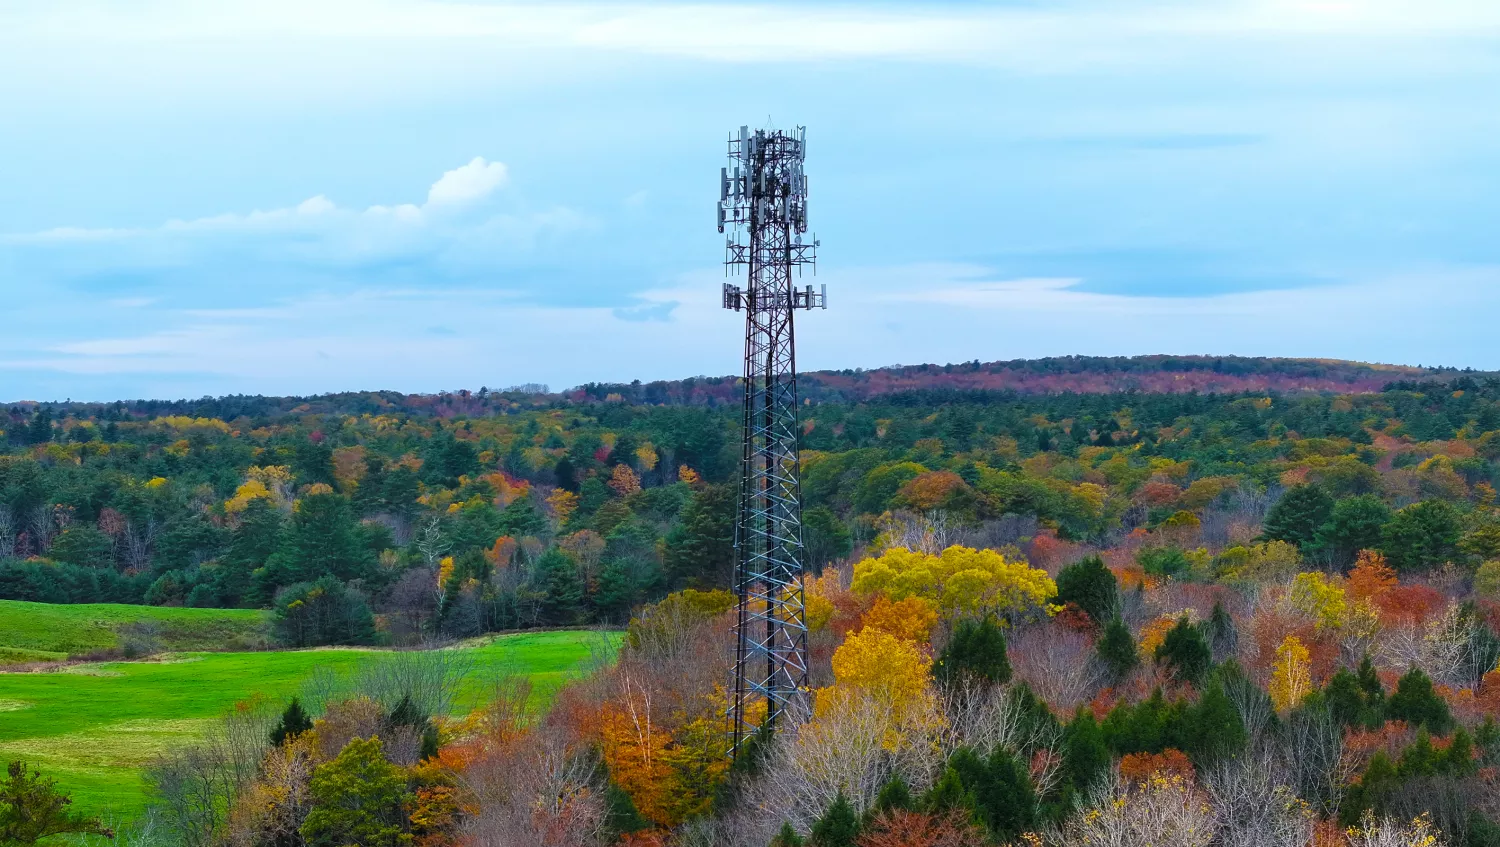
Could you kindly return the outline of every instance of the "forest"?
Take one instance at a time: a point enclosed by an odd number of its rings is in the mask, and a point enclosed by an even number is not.
[[[16,404],[0,410],[0,600],[270,609],[281,646],[439,644],[491,632],[593,625],[626,630],[619,656],[563,688],[543,712],[516,681],[469,715],[448,714],[442,680],[236,708],[212,739],[153,764],[151,824],[114,834],[120,843],[205,845],[745,845],[749,847],[961,847],[965,845],[1500,845],[1500,502],[1500,378],[1454,371],[1305,361],[1152,358],[910,368],[812,375],[801,414],[811,706],[800,725],[757,733],[731,765],[725,726],[739,412],[732,379],[419,396],[386,393],[99,404]],[[123,648],[129,659],[160,652],[147,635]],[[1195,373],[1234,390],[1203,391]]]

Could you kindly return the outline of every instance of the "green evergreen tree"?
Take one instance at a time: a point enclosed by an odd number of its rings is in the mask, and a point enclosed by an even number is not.
[[[1237,754],[1243,750],[1249,738],[1239,711],[1227,695],[1223,683],[1217,678],[1212,678],[1197,703],[1185,711],[1182,749],[1191,756],[1196,766],[1201,769]]]
[[[1118,616],[1120,609],[1120,600],[1117,580],[1098,555],[1091,555],[1063,568],[1058,574],[1056,582],[1058,589],[1056,602],[1060,604],[1073,603],[1085,612],[1097,623],[1101,625]]]
[[[1401,571],[1412,571],[1456,560],[1459,555],[1458,544],[1463,532],[1462,521],[1457,509],[1447,501],[1429,499],[1398,510],[1384,528],[1382,536],[1382,548],[1391,566]]]
[[[789,822],[784,822],[777,835],[770,843],[769,847],[803,847],[806,843],[797,833]]]
[[[496,529],[500,535],[509,536],[514,538],[537,537],[545,534],[547,527],[546,520],[535,507],[529,497],[519,497],[514,500],[500,513]]]
[[[1139,664],[1140,660],[1136,645],[1127,626],[1120,617],[1115,617],[1107,624],[1096,646],[1098,657],[1110,675],[1112,682],[1117,683],[1121,681]]]
[[[294,648],[336,644],[349,645],[374,644],[378,637],[373,616],[363,596],[347,587],[329,574],[313,583],[304,583],[288,586],[277,594],[272,617],[273,629],[281,643]]]
[[[1392,516],[1392,511],[1378,495],[1369,494],[1339,499],[1334,505],[1329,521],[1320,531],[1317,541],[1318,547],[1328,552],[1334,565],[1342,569],[1352,565],[1359,551],[1365,549],[1378,549],[1381,545],[1383,529]]]
[[[954,812],[972,814],[974,803],[972,795],[965,787],[961,776],[954,766],[951,757],[935,784],[922,796],[919,806],[925,811],[938,815]],[[954,756],[960,755],[955,751]]]
[[[1223,606],[1222,602],[1216,600],[1211,616],[1204,626],[1204,633],[1208,640],[1213,657],[1217,660],[1226,659],[1234,655],[1237,648],[1238,636],[1237,629],[1231,616]]]
[[[1086,794],[1110,768],[1112,757],[1105,739],[1104,731],[1087,707],[1080,706],[1065,730],[1063,741],[1063,756],[1067,782],[1078,795]]]
[[[1436,693],[1430,678],[1420,668],[1412,667],[1398,682],[1397,688],[1386,703],[1385,714],[1388,719],[1402,720],[1415,727],[1424,727],[1431,732],[1441,734],[1446,732],[1452,724],[1452,717],[1446,701]]]
[[[310,717],[306,712],[297,696],[293,696],[284,711],[278,723],[270,733],[270,741],[273,746],[279,746],[288,740],[312,729],[313,723]]]
[[[979,620],[965,619],[959,621],[933,668],[933,676],[942,684],[953,684],[966,677],[989,684],[1002,684],[1010,680],[1012,672],[1008,659],[1006,641],[1002,630],[993,619],[987,617]]]
[[[948,768],[956,774],[963,788],[963,798],[972,810],[975,820],[986,829],[997,843],[1005,843],[1034,825],[1037,800],[1027,769],[1021,760],[1002,748],[996,750],[986,759],[981,759],[969,748],[959,748],[949,757]]]
[[[278,550],[267,563],[263,576],[273,587],[314,580],[331,575],[343,581],[374,576],[375,558],[361,543],[352,509],[347,499],[335,492],[308,495],[299,500]]]
[[[680,521],[666,536],[663,557],[667,574],[673,585],[700,588],[727,587],[732,583],[735,493],[728,485],[709,485],[695,492],[682,512]]]
[[[1315,484],[1305,484],[1292,487],[1274,505],[1264,521],[1262,535],[1268,540],[1280,540],[1295,544],[1306,553],[1316,550],[1319,535],[1332,516],[1334,508],[1334,501],[1327,491]]]
[[[583,614],[584,589],[576,564],[570,556],[559,548],[549,548],[536,562],[531,579],[534,588],[540,595],[541,621],[546,625],[565,626],[577,623]]]
[[[53,437],[53,420],[52,413],[49,407],[43,406],[38,408],[26,429],[26,443],[34,445],[49,443]]]
[[[854,808],[842,792],[839,792],[834,801],[812,827],[810,841],[811,847],[854,847],[861,830],[859,818]]]
[[[907,783],[900,775],[896,773],[882,787],[869,811],[870,816],[883,812],[895,810],[907,810],[913,807],[914,801]]]
[[[642,816],[629,794],[619,787],[611,778],[606,784],[604,795],[605,803],[605,822],[604,827],[609,836],[606,840],[611,843],[619,840],[622,836],[650,828],[652,823]]]
[[[1168,669],[1177,680],[1196,685],[1201,681],[1212,665],[1212,655],[1209,647],[1198,628],[1184,615],[1165,636],[1162,644],[1156,648],[1155,657],[1157,663]]]

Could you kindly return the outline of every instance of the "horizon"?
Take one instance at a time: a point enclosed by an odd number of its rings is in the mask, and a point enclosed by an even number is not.
[[[805,371],[870,368],[872,362],[1148,355],[1165,347],[1251,356],[1427,363],[1500,371],[1489,316],[1499,314],[1500,112],[1473,108],[1500,90],[1500,7],[1476,0],[1329,3],[1318,0],[1071,0],[1051,5],[764,3],[583,2],[534,8],[488,2],[269,2],[96,4],[71,1],[0,10],[0,87],[10,123],[0,141],[0,294],[9,320],[0,340],[0,397],[304,396],[378,384],[408,394],[454,385],[652,381],[739,370],[742,317],[719,309],[723,246],[712,213],[726,135],[743,125],[808,126],[811,211],[830,308],[801,318],[798,359]]]
[[[564,387],[553,386],[543,383],[517,383],[506,385],[463,386],[404,392],[393,388],[349,388],[301,394],[242,393],[200,395],[196,397],[116,397],[104,399],[72,398],[39,400],[31,398],[0,399],[0,407],[34,405],[70,405],[101,406],[119,403],[191,403],[204,400],[219,400],[239,396],[273,399],[310,399],[348,395],[391,393],[412,397],[434,397],[486,391],[490,394],[516,394],[559,397],[591,387],[606,387],[681,383],[688,380],[738,380],[741,374],[699,374],[651,380],[587,381]],[[1456,374],[1463,375],[1488,375],[1500,373],[1463,366],[1372,362],[1321,357],[1292,357],[1159,353],[1130,356],[1092,356],[1070,355],[988,361],[970,360],[943,363],[931,362],[833,369],[799,370],[798,376],[815,376],[819,374],[874,373],[916,368],[951,368],[978,362],[979,366],[1015,365],[1060,359],[1126,359],[1258,360],[1278,362],[1307,362],[1338,366],[1355,366],[1379,372],[1383,370],[1424,371],[1428,375]]]

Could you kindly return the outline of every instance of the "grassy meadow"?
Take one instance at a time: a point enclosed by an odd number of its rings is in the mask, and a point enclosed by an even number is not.
[[[382,651],[367,649],[322,649],[298,651],[232,652],[177,652],[149,661],[123,661],[64,666],[61,670],[0,673],[0,762],[21,758],[34,763],[75,796],[75,808],[128,820],[145,804],[140,769],[159,753],[200,736],[236,702],[258,695],[280,702],[297,693],[320,668],[343,674],[382,657]],[[258,626],[257,612],[100,606],[50,606],[28,603],[0,603],[0,649],[58,656],[107,646],[111,625],[139,614],[161,615],[164,625],[184,635]],[[488,637],[454,649],[468,651],[473,667],[458,693],[458,708],[463,711],[481,703],[499,674],[528,676],[539,705],[604,646],[613,650],[619,636],[587,631],[552,631]]]
[[[224,649],[228,647],[251,648],[264,643],[269,616],[265,611],[158,607],[114,604],[86,604],[66,605],[0,600],[0,662],[45,661],[121,647],[122,628],[149,623],[162,647],[176,651]]]

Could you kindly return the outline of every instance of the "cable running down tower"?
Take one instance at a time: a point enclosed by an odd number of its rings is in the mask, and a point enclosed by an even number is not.
[[[738,514],[735,526],[737,612],[735,664],[730,719],[735,753],[755,729],[754,715],[764,703],[763,726],[770,730],[805,713],[807,685],[807,630],[802,582],[803,552],[798,454],[799,438],[793,316],[798,309],[826,308],[826,288],[796,288],[792,278],[815,264],[817,240],[802,241],[807,229],[807,178],[803,172],[806,131],[751,130],[744,126],[728,141],[729,166],[721,170],[718,231],[732,230],[726,241],[726,275],[746,269],[746,286],[723,285],[723,307],[746,313],[744,359],[743,436]]]

